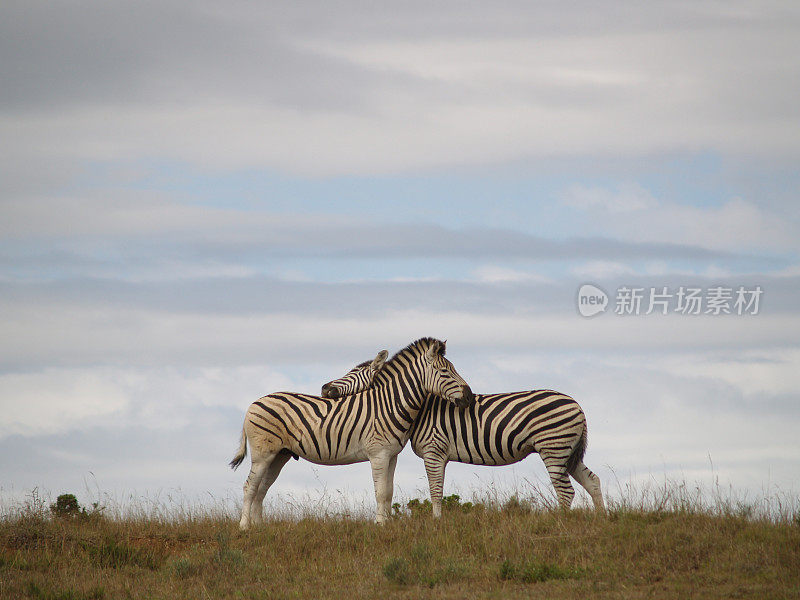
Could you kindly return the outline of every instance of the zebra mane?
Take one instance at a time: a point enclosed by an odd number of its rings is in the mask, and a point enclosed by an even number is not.
[[[440,344],[441,354],[444,357],[445,343],[437,339],[430,337],[423,337],[409,344],[405,347],[394,354],[390,359],[386,360],[377,373],[370,388],[380,387],[389,377],[388,373],[395,370],[395,366],[398,362],[398,357],[412,353],[424,351],[434,343]],[[354,369],[364,367],[371,364],[372,360],[367,360],[352,368]]]
[[[435,338],[429,337],[424,337],[412,342],[402,349],[394,354],[390,359],[386,361],[385,365],[389,365],[391,363],[399,356],[412,350],[416,350],[422,346],[428,347],[433,344],[436,343],[440,344],[442,349],[441,354],[443,357],[445,354],[445,343]]]

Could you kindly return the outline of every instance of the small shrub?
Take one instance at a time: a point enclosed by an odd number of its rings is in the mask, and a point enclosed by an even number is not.
[[[81,507],[75,495],[70,493],[66,494],[62,494],[58,496],[56,502],[50,505],[50,512],[57,518],[97,518],[101,516],[105,507],[101,506],[96,502],[92,503],[92,508],[89,512],[85,507]]]
[[[512,495],[502,504],[501,511],[513,514],[526,514],[531,512],[532,508],[529,502],[521,501],[516,495]]]
[[[443,497],[442,502],[442,507],[443,511],[448,510],[452,510],[461,508],[460,496],[456,494],[451,494],[453,495]]]
[[[62,494],[57,497],[56,503],[50,505],[50,509],[54,516],[62,518],[73,517],[80,515],[81,511],[77,498],[74,494]]]
[[[432,510],[432,505],[429,499],[425,499],[424,501],[420,501],[420,500],[416,498],[411,500],[407,503],[407,507],[411,513],[412,516],[414,516],[425,513],[430,513]]]
[[[474,510],[481,510],[485,507],[481,504],[476,505],[471,502],[461,502],[460,496],[456,494],[442,497],[442,508],[443,512],[460,511],[468,513]],[[432,504],[429,499],[421,500],[416,498],[409,501],[406,505],[412,516],[429,513],[432,512]],[[396,517],[402,514],[400,505],[395,503],[394,507]]]

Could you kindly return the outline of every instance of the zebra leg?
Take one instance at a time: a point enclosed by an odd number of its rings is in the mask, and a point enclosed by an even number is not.
[[[273,459],[262,478],[250,509],[250,518],[253,525],[261,525],[263,522],[263,501],[268,490],[275,481],[288,460],[291,458],[291,454],[287,452],[280,452]]]
[[[429,484],[433,516],[435,518],[440,518],[442,513],[442,508],[443,488],[445,469],[447,461],[445,457],[439,454],[433,453],[426,453],[424,457],[424,462]]]
[[[559,504],[562,508],[567,509],[570,507],[574,496],[574,491],[567,473],[566,464],[566,458],[558,457],[551,455],[542,455],[542,457],[556,492]]]
[[[393,492],[393,480],[397,459],[397,455],[380,454],[370,458],[375,489],[377,508],[375,522],[379,524],[386,522],[390,515]]]
[[[244,485],[243,490],[243,503],[242,514],[239,526],[242,531],[249,529],[251,513],[253,502],[259,490],[259,486],[262,479],[276,455],[275,454],[259,455],[251,450],[252,462],[250,472]]]
[[[571,474],[580,485],[588,492],[592,499],[596,510],[602,512],[604,511],[604,502],[599,478],[581,461],[576,466]]]

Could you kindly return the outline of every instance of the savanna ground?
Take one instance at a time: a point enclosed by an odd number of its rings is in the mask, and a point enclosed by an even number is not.
[[[85,510],[71,497],[49,505],[33,494],[28,502],[0,516],[0,598],[81,599],[120,598],[347,598],[630,598],[800,598],[800,520],[793,500],[790,507],[737,503],[718,499],[709,503],[687,493],[685,486],[676,486],[638,502],[612,500],[605,516],[584,508],[567,512],[550,507],[541,497],[496,499],[473,505],[450,496],[442,520],[433,522],[427,505],[416,500],[396,509],[397,515],[386,526],[376,526],[365,517],[285,515],[269,518],[264,526],[242,534],[231,511],[197,510],[173,514],[108,515],[101,507]]]

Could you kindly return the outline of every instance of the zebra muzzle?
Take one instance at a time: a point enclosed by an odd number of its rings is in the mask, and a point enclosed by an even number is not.
[[[475,398],[473,393],[468,385],[461,386],[462,396],[456,403],[457,407],[463,408],[471,406],[474,402]]]
[[[322,385],[321,394],[322,398],[334,399],[338,399],[340,395],[338,388],[329,384]]]

